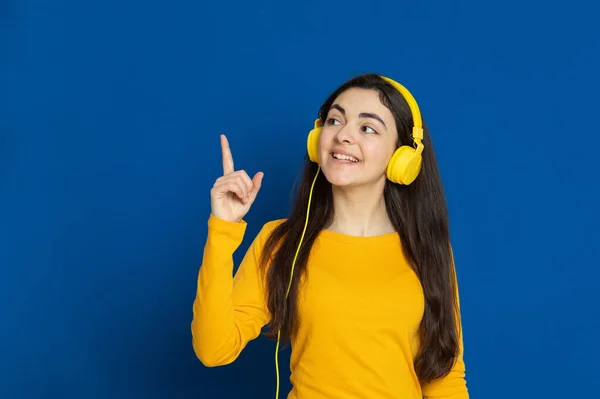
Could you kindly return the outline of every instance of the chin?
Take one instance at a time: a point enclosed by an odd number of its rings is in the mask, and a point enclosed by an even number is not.
[[[386,178],[384,174],[368,177],[356,171],[350,170],[341,170],[337,168],[331,168],[326,165],[321,168],[323,174],[329,183],[336,187],[346,188],[367,187],[371,187],[375,189],[380,186],[380,183],[385,182]]]
[[[325,176],[327,180],[332,186],[341,187],[352,187],[357,185],[357,182],[352,179],[347,178],[340,176],[330,176],[324,173]]]
[[[347,187],[359,185],[365,182],[361,182],[360,175],[357,171],[352,168],[344,169],[346,168],[339,168],[339,166],[333,166],[325,164],[321,168],[322,172],[326,178],[328,182],[335,186],[343,187]]]

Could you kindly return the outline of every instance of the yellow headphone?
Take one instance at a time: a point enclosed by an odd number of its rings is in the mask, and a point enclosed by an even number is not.
[[[398,83],[391,79],[381,76],[385,80],[391,84],[401,93],[408,104],[412,114],[414,127],[413,125],[412,136],[415,148],[408,146],[401,146],[396,150],[388,163],[386,171],[387,178],[394,183],[407,185],[413,182],[419,174],[422,163],[422,152],[424,148],[422,143],[423,137],[422,121],[419,108],[415,100],[408,90]],[[319,137],[322,126],[322,121],[317,119],[313,128],[309,133],[307,143],[308,154],[311,161],[318,164],[318,149]],[[320,170],[319,166],[313,180],[310,191],[304,228],[292,264],[291,272],[286,294],[286,300],[288,297],[293,279],[295,265],[304,237],[308,223],[313,190],[316,181]],[[280,337],[281,331],[278,331],[278,336],[275,354],[275,360],[277,380],[276,395],[276,399],[279,397],[279,387],[280,389],[278,354],[280,342]]]
[[[397,149],[389,161],[386,172],[387,178],[391,181],[398,184],[409,185],[415,180],[420,171],[422,163],[422,152],[424,148],[422,143],[423,135],[422,121],[420,111],[416,101],[407,89],[393,80],[382,76],[382,78],[394,86],[403,96],[408,104],[412,114],[414,126],[413,125],[412,136],[415,147],[407,146],[402,146]],[[315,121],[314,127],[309,133],[307,141],[307,146],[309,158],[313,162],[318,163],[318,146],[322,125],[321,118]]]

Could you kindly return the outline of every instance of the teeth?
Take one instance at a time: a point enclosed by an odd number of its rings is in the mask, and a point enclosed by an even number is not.
[[[358,159],[357,159],[353,157],[341,154],[334,153],[333,156],[335,158],[340,160],[344,160],[354,162],[358,162]]]

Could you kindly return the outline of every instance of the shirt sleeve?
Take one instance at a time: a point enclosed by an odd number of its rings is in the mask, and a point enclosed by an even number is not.
[[[462,329],[462,323],[459,310],[457,317],[457,321],[459,326],[459,353],[455,363],[447,375],[438,379],[422,384],[422,391],[424,399],[469,399],[469,395],[467,387],[465,374],[464,349]],[[460,308],[460,303],[458,289],[458,283],[456,279],[456,286],[457,290],[455,294]],[[455,268],[454,260],[452,254],[452,267]],[[455,275],[456,277],[456,268]]]
[[[251,244],[234,276],[233,275],[233,254],[241,243],[247,226],[244,221],[237,223],[225,221],[211,215],[208,221],[208,234],[201,267],[198,274],[196,295],[193,305],[193,316],[191,327],[193,347],[196,355],[205,366],[212,367],[230,364],[236,359],[249,341],[259,336],[262,327],[268,323],[269,317],[265,299],[264,280],[259,276],[258,261],[265,234],[264,227]]]

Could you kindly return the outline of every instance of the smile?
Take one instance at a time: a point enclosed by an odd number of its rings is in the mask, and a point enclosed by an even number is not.
[[[331,153],[331,156],[336,160],[340,162],[347,163],[358,163],[359,161],[357,158],[347,155],[336,153]]]

